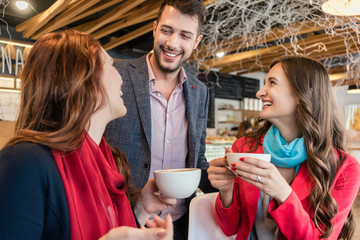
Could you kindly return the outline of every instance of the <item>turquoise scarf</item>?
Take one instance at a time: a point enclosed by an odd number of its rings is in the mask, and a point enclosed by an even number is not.
[[[265,135],[263,142],[263,151],[267,154],[271,154],[271,162],[278,167],[291,168],[296,168],[296,175],[298,171],[302,162],[303,162],[308,158],[305,151],[304,140],[303,138],[297,138],[288,144],[282,137],[278,129],[273,125],[272,125]]]

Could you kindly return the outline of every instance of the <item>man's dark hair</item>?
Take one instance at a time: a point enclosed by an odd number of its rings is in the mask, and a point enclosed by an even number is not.
[[[196,16],[198,20],[198,35],[200,35],[205,19],[205,7],[202,1],[200,0],[164,0],[159,10],[158,15],[156,21],[159,22],[163,11],[166,5],[167,6],[171,6],[180,11],[181,13],[192,16]]]

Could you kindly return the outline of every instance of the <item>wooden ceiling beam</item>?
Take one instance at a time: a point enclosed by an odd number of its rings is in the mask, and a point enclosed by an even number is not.
[[[153,26],[153,22],[151,22],[119,38],[113,39],[109,42],[103,46],[105,50],[109,50],[125,43],[136,38],[145,34],[151,31],[152,31]]]
[[[16,26],[16,31],[20,32],[23,31],[23,36],[30,36],[39,29],[47,23],[55,16],[59,13],[64,10],[71,1],[72,0],[58,0],[51,6],[46,10],[41,13],[40,13],[26,21]]]
[[[233,71],[224,71],[220,70],[219,72],[223,73],[236,72],[237,72],[237,75],[241,75],[245,73],[249,73],[263,71],[269,71],[271,63],[271,62],[277,58],[284,56],[286,54],[282,54],[278,56],[276,56],[269,62],[263,63],[262,61],[261,65],[259,65],[255,64],[255,60],[252,64],[252,65],[244,67],[244,66],[237,68],[230,69]],[[320,61],[330,57],[343,56],[347,53],[343,50],[339,49],[339,50],[335,52],[335,51],[330,55],[323,55],[319,57],[316,54],[308,56]],[[336,73],[340,73],[342,72],[338,72]]]
[[[324,26],[331,27],[329,26],[336,27],[340,26],[340,23],[336,23],[335,19],[330,18],[329,20],[319,19],[310,20],[306,20],[301,22],[297,22],[292,25],[277,27],[270,31],[270,33],[265,37],[264,41],[262,36],[258,39],[260,34],[257,34],[254,36],[257,40],[252,42],[256,43],[249,46],[253,46],[273,41],[280,39],[284,39],[284,38],[306,34],[309,35],[305,38],[299,37],[298,41],[300,42],[307,38],[315,36],[313,32],[324,30]],[[234,47],[233,50],[237,50]],[[346,19],[343,20],[346,22]],[[287,29],[291,29],[290,31]]]
[[[155,3],[150,1],[147,1],[136,8],[129,12],[128,11],[128,16],[114,23],[100,29],[92,34],[96,39],[99,39],[110,34],[126,27],[134,25],[148,20],[156,18],[158,12],[161,4],[161,2],[159,1]]]
[[[203,0],[203,2],[205,6],[212,3],[216,1],[217,0]]]
[[[249,73],[263,71],[268,71],[270,67],[272,61],[277,58],[280,57],[284,56],[286,54],[282,54],[278,56],[275,56],[267,62],[260,62],[263,64],[260,66],[255,64],[255,61],[253,61],[252,65],[242,66],[241,68],[237,68],[237,69],[233,68],[232,71],[236,71],[239,73],[236,75],[240,75],[245,73]],[[313,58],[319,61],[323,60],[327,58],[339,57],[343,56],[347,54],[346,50],[347,49],[343,47],[339,47],[335,45],[333,46],[329,46],[329,51],[332,53],[325,54],[313,53],[309,55],[308,56]],[[347,70],[342,71],[338,70],[337,71],[337,72],[332,74],[341,74]],[[356,53],[355,49],[352,53]],[[354,43],[351,47],[356,45]],[[222,72],[221,69],[220,72]]]
[[[331,81],[332,86],[341,86],[350,85],[348,86],[353,85],[360,84],[360,80],[358,79],[350,78],[352,79],[346,79],[342,78],[342,79]]]
[[[44,26],[35,33],[33,34],[31,38],[33,39],[37,39],[44,35],[45,34],[56,30],[68,24],[70,24],[72,18],[85,11],[92,6],[101,1],[99,0],[78,0],[74,5],[57,16]]]
[[[237,45],[245,41],[247,42],[247,47],[250,47],[280,39],[283,39],[292,36],[295,32],[297,36],[298,35],[319,31],[324,29],[324,25],[338,26],[338,24],[336,25],[334,20],[332,18],[329,22],[324,20],[318,19],[320,20],[306,20],[301,22],[297,22],[288,26],[274,27],[269,33],[264,36],[264,32],[259,33],[244,37],[239,37],[231,41],[227,41],[223,43],[213,44],[209,46],[199,46],[197,54],[192,56],[192,57],[196,56],[197,59],[203,59],[209,57],[213,57],[216,52],[222,51],[227,53],[239,50]],[[249,42],[247,39],[255,39]],[[288,31],[289,28],[295,31]]]
[[[253,57],[254,58],[243,60],[245,61],[239,61],[239,63],[233,64],[231,66],[225,67],[219,70],[220,73],[239,72],[242,74],[247,72],[268,71],[271,64],[274,60],[278,58],[283,56],[292,54],[292,49],[284,49],[276,53]],[[341,56],[347,54],[346,49],[343,45],[343,40],[340,36],[335,38],[333,38],[327,42],[325,42],[326,48],[326,52],[318,52],[314,51],[313,53],[309,53],[304,52],[303,54],[310,57],[320,60],[334,56]],[[351,47],[355,46],[355,42],[349,45]]]
[[[199,64],[203,66],[208,66],[212,68],[222,68],[234,63],[234,62],[243,61],[243,60],[267,54],[274,54],[280,51],[281,51],[282,47],[280,46],[274,46],[270,47],[264,48],[254,50],[241,52],[229,55],[226,56],[221,58],[215,59],[211,59],[204,61],[200,61]]]
[[[317,52],[315,51],[311,54],[305,52],[301,53],[306,56],[309,56],[315,58],[319,56],[322,56],[329,55],[329,53],[334,53],[334,49],[336,49],[340,48],[341,50],[345,50],[343,46],[344,45],[339,45],[339,42],[335,42],[335,41],[330,43],[326,43],[326,52]],[[276,55],[270,55],[260,56],[257,60],[266,66],[271,64],[276,58],[286,55],[292,54],[291,52],[292,49],[288,49],[291,50],[289,51],[285,50]],[[245,62],[242,62],[242,67],[247,68],[253,67],[252,66],[256,60],[257,59],[252,59],[254,60],[249,60]],[[342,41],[340,38],[338,41]]]
[[[268,66],[270,66],[272,62],[276,59],[286,55],[290,55],[294,53],[292,53],[286,49],[282,49],[282,51],[279,51],[275,53],[259,56],[249,59],[247,59],[236,64],[233,64],[227,67],[225,67],[219,70],[219,72],[224,73],[241,71],[242,69],[242,73],[248,69],[252,69],[256,66],[256,69],[261,69],[265,67],[266,70],[268,70]]]
[[[153,19],[154,21],[157,15],[158,14],[154,14],[149,16],[144,17],[144,16],[137,18],[129,18],[123,19],[119,21],[92,34],[91,35],[97,39],[99,39],[106,36],[110,34],[110,30],[112,33],[119,30],[142,22],[147,21]]]
[[[86,9],[82,12],[83,13],[78,14],[65,22],[61,23],[58,23],[58,28],[60,28],[89,16],[95,13],[112,6],[118,3],[124,1],[122,0],[100,0],[100,1]],[[67,9],[71,8],[72,6],[78,2],[78,0],[73,0],[67,7]],[[50,27],[52,26],[52,23],[50,22],[46,24]],[[38,36],[35,36],[34,39],[38,38]]]
[[[342,71],[344,72],[340,72],[335,74],[329,74],[330,80],[331,81],[337,81],[342,80],[346,78],[346,71]]]
[[[101,11],[105,9],[123,1],[124,0],[102,0],[99,2],[80,14],[79,14],[71,19],[68,23],[69,24],[77,21],[89,16],[93,14]]]
[[[134,8],[145,1],[146,0],[126,0],[126,1],[107,13],[101,17],[78,26],[74,28],[73,29],[90,34],[104,26],[108,24],[121,18],[122,18],[122,15]]]
[[[157,15],[150,15],[152,16],[148,16],[144,17],[144,16],[137,18],[128,18],[118,21],[118,22],[111,25],[92,34],[91,35],[97,39],[99,39],[106,36],[121,29],[146,21],[153,19],[155,20],[155,19]]]
[[[223,68],[228,66],[234,63],[234,62],[243,61],[247,59],[263,55],[270,54],[275,54],[278,52],[283,52],[282,49],[292,49],[293,47],[291,43],[286,43],[281,46],[276,46],[265,48],[248,51],[238,53],[226,56],[221,58],[215,59],[211,59],[204,61],[199,61],[200,66],[209,66],[213,68]],[[300,49],[304,49],[306,46],[310,46],[316,43],[320,43],[321,42],[326,43],[330,43],[336,41],[343,41],[344,38],[339,36],[331,36],[324,33],[306,38],[303,42],[298,45]]]
[[[329,69],[329,74],[334,74],[346,72],[346,67],[344,66],[335,66],[337,67],[333,67]]]

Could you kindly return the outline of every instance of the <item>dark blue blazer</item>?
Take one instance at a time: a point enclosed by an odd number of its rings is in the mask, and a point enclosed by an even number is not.
[[[115,146],[125,153],[128,158],[135,185],[142,188],[146,183],[148,179],[150,171],[151,151],[151,112],[149,82],[149,76],[146,61],[146,55],[140,58],[129,60],[114,60],[115,66],[120,73],[124,82],[122,87],[124,103],[128,110],[126,115],[109,123],[107,127],[104,135],[109,144]],[[205,143],[207,119],[209,99],[209,92],[206,86],[197,79],[188,74],[187,79],[183,85],[186,107],[186,114],[188,122],[188,155],[186,161],[186,167],[191,168],[197,167],[202,169],[202,177],[200,187],[204,192],[214,191],[207,178],[207,173],[208,163],[204,155],[205,151]]]
[[[15,145],[4,148],[0,153],[0,240],[37,240],[42,239],[61,240],[70,239],[70,221],[66,195],[60,175],[49,149],[41,145],[27,142],[23,142]]]

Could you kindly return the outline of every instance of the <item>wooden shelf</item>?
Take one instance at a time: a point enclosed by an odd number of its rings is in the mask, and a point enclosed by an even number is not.
[[[222,110],[231,111],[244,111],[241,109],[227,108],[218,108],[218,110]]]
[[[220,108],[217,110],[222,111],[231,111],[240,112],[241,114],[241,118],[244,119],[256,118],[259,116],[260,112],[261,111],[249,110],[238,109],[230,108]],[[239,124],[243,121],[226,120],[224,121],[217,121],[217,123],[222,124]],[[237,119],[236,117],[235,119]]]
[[[242,112],[248,114],[257,114],[257,115],[262,111],[252,110],[236,109],[233,108],[218,108],[219,111],[235,111]]]
[[[235,124],[239,124],[242,122],[240,121],[218,121],[218,123],[222,123]]]

